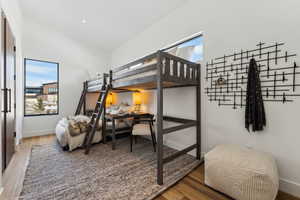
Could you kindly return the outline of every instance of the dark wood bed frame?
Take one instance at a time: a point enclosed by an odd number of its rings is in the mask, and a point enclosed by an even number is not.
[[[196,149],[196,159],[201,160],[202,162],[201,153],[201,92],[200,81],[201,73],[200,64],[191,62],[181,58],[159,50],[158,52],[151,54],[120,67],[114,69],[108,74],[103,74],[103,82],[98,81],[99,84],[110,84],[110,91],[117,92],[126,92],[134,90],[138,88],[145,89],[153,89],[157,90],[157,106],[156,121],[157,125],[156,129],[157,135],[157,183],[161,185],[163,184],[163,165],[170,162],[180,156]],[[195,86],[196,100],[196,120],[167,116],[163,116],[163,90],[167,88],[182,87],[190,87]],[[187,128],[196,126],[196,143],[167,157],[164,157],[163,150],[163,135]],[[89,89],[92,84],[92,81],[85,81],[82,97],[76,111],[77,115],[81,110],[82,105],[85,113],[85,94],[91,92],[98,92]],[[156,70],[156,74],[139,78],[135,78],[131,80],[126,80],[122,81],[122,79],[145,72],[153,71]],[[156,58],[156,63],[141,67],[134,70],[129,70],[131,67],[141,63],[143,63]],[[170,128],[163,128],[163,120],[179,123],[181,124]],[[102,113],[103,133],[105,133],[105,127],[106,123],[105,114],[105,105]]]

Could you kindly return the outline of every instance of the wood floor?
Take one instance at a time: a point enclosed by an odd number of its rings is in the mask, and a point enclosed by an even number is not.
[[[27,165],[29,161],[30,153],[32,145],[40,145],[47,144],[55,142],[55,138],[52,134],[48,136],[36,137],[23,140],[22,144],[17,147],[17,151],[14,156],[8,168],[4,174],[3,183],[4,189],[0,197],[0,200],[17,200],[22,188],[22,183],[24,178]],[[225,196],[209,188],[204,185],[204,169],[203,165],[196,169],[187,176],[172,187],[170,188],[154,200],[231,200],[231,198]],[[300,200],[300,199],[287,194],[280,191],[276,200]]]

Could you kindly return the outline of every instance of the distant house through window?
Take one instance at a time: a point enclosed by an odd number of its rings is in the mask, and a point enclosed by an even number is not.
[[[189,39],[184,40],[183,42],[179,42],[163,50],[173,55],[183,58],[192,62],[199,63],[202,59],[203,61],[203,37],[200,33],[200,35],[192,37]]]
[[[59,64],[54,62],[43,61],[31,59],[26,58],[24,64],[25,62],[25,89],[24,94],[25,92],[24,101],[24,115],[27,116],[53,115],[58,114],[58,110],[59,102],[58,104],[59,84]]]

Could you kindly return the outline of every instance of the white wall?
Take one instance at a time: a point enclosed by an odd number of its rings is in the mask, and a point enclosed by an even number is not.
[[[17,98],[16,122],[17,142],[18,142],[22,132],[22,105],[20,98],[20,91],[22,91],[21,85],[19,84],[20,82],[20,75],[22,71],[22,41],[21,43],[22,28],[21,26],[22,22],[21,13],[17,0],[1,0],[0,3],[0,7],[5,14],[5,16],[6,16],[12,31],[15,37],[16,46],[18,47],[16,53],[16,73],[18,77],[16,81],[17,81],[16,89],[17,95],[18,100]],[[0,141],[0,170],[2,166],[2,141]],[[0,194],[2,190],[2,174],[0,177]],[[0,93],[0,107],[2,102],[3,96],[2,98],[2,93]],[[3,37],[2,34],[2,25],[0,28],[1,35],[0,33],[1,38]],[[1,58],[1,69],[3,68],[3,64],[2,59],[4,58]],[[2,46],[2,40],[0,40],[0,45]],[[1,125],[0,123],[0,130],[2,130]],[[0,79],[1,83],[2,84],[2,79],[1,81]]]
[[[23,27],[24,31],[23,38],[24,45],[23,46],[24,57],[34,59],[57,62],[59,63],[59,71],[60,75],[59,80],[59,115],[51,116],[44,116],[24,117],[24,129],[23,137],[28,137],[54,133],[55,128],[57,121],[63,117],[74,114],[77,105],[82,91],[83,81],[95,76],[97,72],[102,72],[107,71],[109,64],[109,54],[102,52],[91,51],[91,50],[56,31],[51,27],[47,27],[32,21],[26,21]]]
[[[215,0],[206,1],[202,0],[191,0],[186,5],[176,10],[135,37],[115,50],[112,55],[113,66],[118,66],[158,49],[173,42],[200,31],[204,31],[205,53],[205,61],[215,57],[230,53],[234,50],[239,51],[243,48],[252,48],[259,42],[285,42],[287,49],[300,55],[299,37],[300,33],[300,1],[294,0],[256,0],[250,1],[244,0],[240,1],[234,0],[221,1]],[[234,110],[229,107],[218,107],[216,103],[208,103],[206,96],[203,95],[202,115],[203,145],[202,151],[206,152],[218,144],[225,143],[234,143],[249,146],[259,150],[270,152],[277,160],[281,179],[280,184],[281,189],[300,197],[300,165],[299,148],[300,144],[299,125],[300,98],[291,104],[266,103],[267,121],[268,125],[265,131],[258,134],[249,134],[244,127],[244,110]],[[185,103],[185,99],[193,99],[195,95],[193,89],[184,88],[165,91],[166,100],[168,103],[165,114],[171,114],[175,116],[192,117],[194,105]],[[182,146],[194,140],[191,135],[187,137],[181,135],[173,136],[169,135],[166,143]],[[296,61],[300,62],[299,56]]]

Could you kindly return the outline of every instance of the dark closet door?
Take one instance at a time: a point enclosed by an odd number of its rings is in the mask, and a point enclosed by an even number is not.
[[[3,75],[4,73],[3,82],[4,80],[3,86],[4,86],[3,90],[4,94],[3,105],[3,132],[2,136],[3,146],[3,171],[7,167],[14,153],[15,149],[15,41],[12,32],[6,19],[4,17],[3,22],[3,59],[4,65]]]

